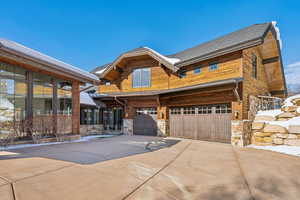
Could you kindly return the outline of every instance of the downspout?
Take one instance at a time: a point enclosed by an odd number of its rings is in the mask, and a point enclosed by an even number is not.
[[[236,80],[235,84],[236,82],[236,85],[234,89],[233,90],[234,93],[239,103],[241,103],[241,99],[239,94],[238,91],[238,83]]]

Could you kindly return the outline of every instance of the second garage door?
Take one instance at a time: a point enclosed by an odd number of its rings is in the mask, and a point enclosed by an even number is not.
[[[203,105],[199,106],[179,107],[170,107],[170,135],[174,137],[180,137],[185,138],[202,140],[223,142],[230,143],[231,137],[231,104],[219,104],[215,105]]]
[[[136,110],[136,114],[133,121],[133,133],[136,135],[141,135],[156,136],[157,134],[157,109],[154,107],[151,107],[147,108],[137,108]]]

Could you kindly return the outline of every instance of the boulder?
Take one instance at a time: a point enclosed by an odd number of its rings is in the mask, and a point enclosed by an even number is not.
[[[282,138],[274,138],[273,141],[274,144],[281,145],[285,142],[284,141]]]
[[[277,121],[287,121],[291,118],[278,118]]]
[[[265,123],[266,122],[253,122],[252,125],[252,129],[255,130],[259,130],[263,128]]]
[[[254,136],[261,137],[268,137],[272,135],[273,134],[275,133],[263,132],[254,132]]]
[[[254,122],[255,121],[274,121],[277,119],[273,116],[265,115],[259,115],[255,116]]]
[[[263,137],[263,142],[268,143],[272,143],[273,139],[270,137]]]
[[[281,118],[292,118],[296,116],[296,115],[290,112],[285,112],[280,114],[276,117]]]
[[[297,139],[298,138],[297,135],[293,134],[286,134],[289,136],[286,138],[291,139]]]
[[[255,136],[253,138],[254,141],[252,142],[256,142],[260,143],[264,142],[264,138],[263,137],[259,137]]]
[[[294,146],[300,146],[300,139],[286,139],[284,142],[285,145]]]
[[[289,125],[288,129],[289,133],[298,134],[300,134],[300,125]]]
[[[277,133],[277,134],[272,135],[274,139],[275,138],[281,138],[285,139],[288,138],[288,134]]]
[[[297,110],[297,106],[285,106],[281,108],[282,111],[287,112],[295,112]]]
[[[263,132],[279,133],[287,133],[287,132],[286,128],[283,127],[279,125],[270,124],[266,124],[263,130]]]
[[[294,105],[299,106],[300,106],[300,98],[296,98],[298,99],[295,99],[292,101]]]

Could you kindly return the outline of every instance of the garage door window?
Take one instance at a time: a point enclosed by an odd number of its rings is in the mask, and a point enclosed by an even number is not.
[[[199,106],[198,109],[198,114],[211,114],[212,112],[212,106]]]
[[[181,108],[171,108],[171,114],[173,115],[177,115],[181,114]]]
[[[231,113],[231,108],[230,104],[224,104],[222,105],[217,105],[216,108],[216,113],[220,114],[221,113]]]
[[[186,114],[195,114],[195,107],[184,107],[183,113]]]

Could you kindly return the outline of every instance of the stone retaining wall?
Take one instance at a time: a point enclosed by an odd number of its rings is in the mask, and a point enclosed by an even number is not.
[[[252,125],[252,144],[259,145],[281,145],[300,146],[300,95],[299,98],[295,97],[291,97],[286,100],[284,105],[281,109],[276,111],[267,111],[259,113],[256,116]]]

